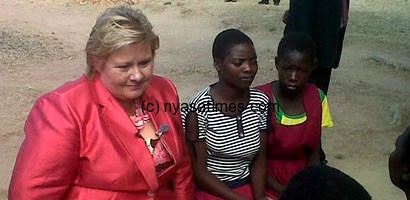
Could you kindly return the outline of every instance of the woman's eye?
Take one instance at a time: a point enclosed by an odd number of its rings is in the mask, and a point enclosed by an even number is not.
[[[149,66],[150,62],[149,60],[148,62],[144,62],[140,64],[140,67],[144,68],[148,66]]]
[[[145,60],[144,60],[138,63],[138,65],[140,68],[144,68],[150,66],[153,60],[151,59],[147,59]]]
[[[234,61],[233,64],[234,65],[238,67],[242,65],[244,63],[241,61]]]
[[[114,67],[122,71],[128,71],[130,67],[130,65],[121,65]]]

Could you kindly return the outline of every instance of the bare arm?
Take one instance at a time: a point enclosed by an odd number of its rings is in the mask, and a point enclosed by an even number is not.
[[[255,199],[264,199],[265,195],[266,178],[267,174],[267,154],[266,156],[267,150],[267,133],[265,132],[261,132],[260,135],[260,148],[258,152],[255,156],[253,162],[251,166],[251,181],[253,189],[253,194]]]
[[[245,200],[245,198],[236,193],[227,186],[222,182],[215,176],[208,171],[207,166],[207,148],[206,144],[204,140],[198,138],[199,133],[198,128],[198,123],[197,114],[193,112],[188,114],[186,121],[186,134],[188,146],[192,160],[193,166],[194,176],[194,180],[197,186],[198,186],[203,190],[209,193],[224,199],[229,200]]]
[[[270,176],[267,176],[267,183],[268,187],[269,187],[275,191],[278,191],[276,192],[280,193],[287,187],[284,185],[280,184],[277,180]]]
[[[310,154],[308,158],[308,165],[320,165],[320,141],[317,146]]]

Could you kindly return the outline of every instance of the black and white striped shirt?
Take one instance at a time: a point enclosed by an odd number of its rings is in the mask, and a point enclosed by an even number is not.
[[[184,127],[186,117],[189,112],[194,112],[197,114],[199,139],[205,139],[207,147],[207,165],[208,171],[214,175],[222,181],[233,181],[243,179],[250,175],[250,164],[254,156],[260,148],[260,131],[267,130],[267,121],[269,98],[263,93],[256,89],[250,89],[248,104],[241,106],[216,104],[209,93],[212,87],[207,87],[191,99],[189,103],[188,109],[182,110],[182,115]],[[240,109],[240,114],[236,116],[229,116],[220,111],[224,109]]]

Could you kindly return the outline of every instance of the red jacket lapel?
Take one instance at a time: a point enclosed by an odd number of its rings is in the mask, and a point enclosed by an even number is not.
[[[94,79],[92,84],[94,88],[93,89],[94,94],[97,101],[102,107],[100,115],[101,119],[107,123],[111,129],[108,133],[113,134],[127,151],[130,157],[134,160],[135,164],[139,169],[144,177],[149,187],[154,190],[158,188],[158,181],[156,175],[154,163],[152,159],[151,155],[146,147],[145,142],[135,134],[139,132],[138,131],[124,110],[118,102],[105,87],[101,81],[100,77],[97,74]]]

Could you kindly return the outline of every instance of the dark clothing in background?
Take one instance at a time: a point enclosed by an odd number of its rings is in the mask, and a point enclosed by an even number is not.
[[[343,45],[344,36],[346,30],[350,0],[290,0],[289,12],[287,17],[287,21],[284,33],[285,34],[292,32],[302,32],[310,35],[316,44],[318,61],[318,67],[312,73],[309,78],[310,82],[315,84],[327,95],[332,70],[339,66]],[[321,147],[321,162],[326,164],[326,156]]]

